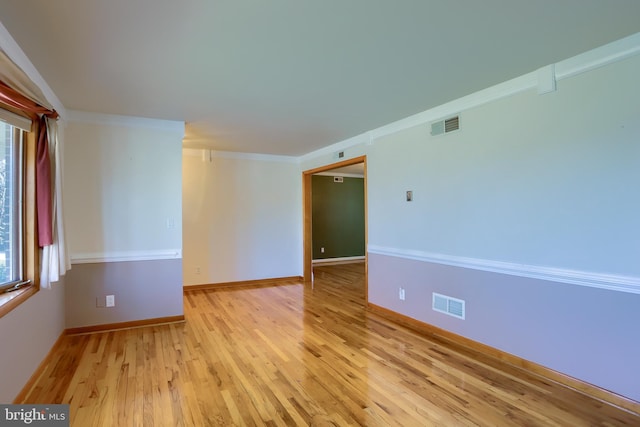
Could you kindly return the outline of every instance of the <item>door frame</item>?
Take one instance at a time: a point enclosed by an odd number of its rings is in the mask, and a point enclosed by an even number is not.
[[[364,167],[364,212],[365,234],[365,297],[368,304],[368,257],[367,252],[368,228],[368,223],[367,216],[368,212],[367,203],[367,168],[366,155],[364,155],[308,170],[302,172],[303,185],[302,183],[303,191],[303,276],[305,284],[310,284],[312,280],[312,179],[312,175],[338,168],[355,164],[363,163]]]

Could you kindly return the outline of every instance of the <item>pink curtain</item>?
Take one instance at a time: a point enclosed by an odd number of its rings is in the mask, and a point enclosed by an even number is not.
[[[42,247],[53,244],[52,224],[51,193],[51,164],[49,156],[49,149],[46,118],[43,114],[40,119],[40,125],[38,129],[38,138],[36,156],[36,197],[37,201],[36,206],[38,222],[38,228],[39,246]]]

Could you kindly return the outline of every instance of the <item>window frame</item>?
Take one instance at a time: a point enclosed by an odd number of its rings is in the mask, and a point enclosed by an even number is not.
[[[37,233],[36,188],[36,157],[37,147],[38,121],[28,117],[27,120],[31,120],[31,130],[27,131],[14,126],[14,137],[21,136],[22,142],[21,158],[22,166],[22,234],[23,280],[30,280],[29,284],[17,290],[0,294],[0,318],[10,312],[39,291],[39,249]],[[26,114],[4,105],[0,105],[1,108],[15,114],[25,117]]]

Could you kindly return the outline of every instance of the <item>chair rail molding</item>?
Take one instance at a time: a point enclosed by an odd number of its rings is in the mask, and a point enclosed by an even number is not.
[[[387,247],[374,245],[368,245],[368,253],[402,258],[426,262],[517,276],[577,285],[637,294],[640,294],[640,277],[628,276],[558,268],[474,258]]]
[[[164,250],[140,251],[100,252],[101,253],[77,253],[71,255],[71,264],[77,264],[100,263],[116,262],[139,261],[178,259],[182,258],[182,249],[166,249]]]

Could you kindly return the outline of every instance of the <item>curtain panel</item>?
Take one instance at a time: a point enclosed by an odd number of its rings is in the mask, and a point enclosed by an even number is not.
[[[38,123],[37,129],[36,184],[36,203],[38,230],[38,243],[41,248],[40,288],[50,288],[52,282],[59,281],[61,276],[71,267],[66,244],[62,209],[61,153],[57,122],[58,114],[48,103],[37,86],[0,49],[0,102],[14,110],[18,110]]]

